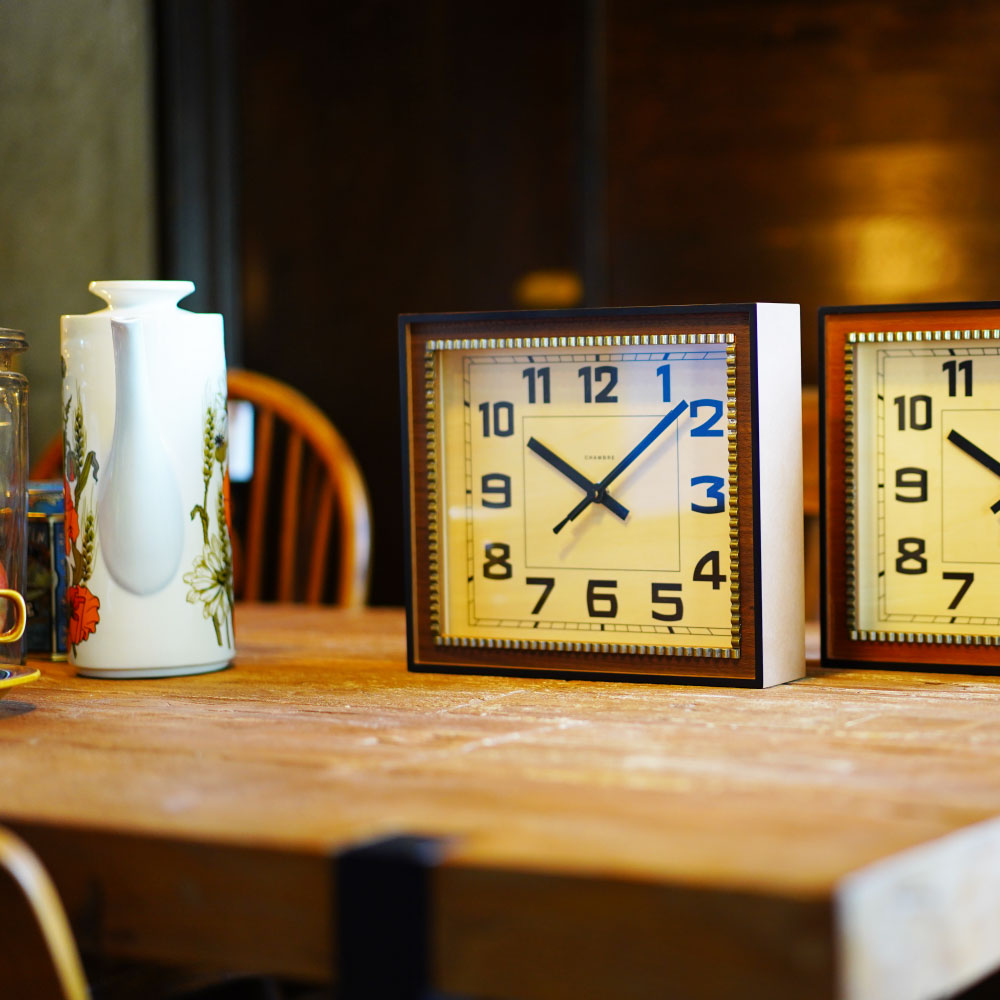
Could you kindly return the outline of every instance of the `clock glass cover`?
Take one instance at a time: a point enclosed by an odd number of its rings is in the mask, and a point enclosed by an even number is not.
[[[427,393],[438,413],[432,473],[438,500],[430,538],[439,553],[435,629],[442,644],[541,645],[557,649],[603,644],[649,647],[680,655],[739,657],[737,552],[730,542],[736,521],[735,467],[730,469],[730,449],[735,450],[734,337],[721,333],[637,338],[587,337],[564,347],[556,337],[532,346],[513,339],[487,342],[431,341],[426,354]]]
[[[910,331],[850,336],[847,349],[853,354],[855,450],[853,520],[856,528],[853,551],[849,553],[849,574],[856,589],[853,629],[862,638],[902,643],[974,640],[986,644],[1000,640],[1000,441],[997,419],[1000,408],[1000,342],[991,331]]]

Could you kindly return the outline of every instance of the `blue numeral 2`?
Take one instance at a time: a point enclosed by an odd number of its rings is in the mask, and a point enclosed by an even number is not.
[[[723,405],[721,401],[712,399],[700,399],[690,402],[690,415],[693,420],[696,416],[697,411],[707,407],[713,410],[712,414],[701,424],[691,429],[691,436],[718,437],[724,436],[723,429],[713,429],[723,415]]]

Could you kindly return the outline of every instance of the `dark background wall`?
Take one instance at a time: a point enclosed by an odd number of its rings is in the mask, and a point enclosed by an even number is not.
[[[1000,192],[1000,9],[986,0],[923,2],[604,0],[470,4],[454,0],[355,0],[326,4],[287,0],[280,9],[258,0],[206,5],[203,45],[216,54],[199,76],[220,101],[187,99],[187,108],[202,119],[200,139],[166,142],[162,172],[167,180],[201,151],[207,177],[188,188],[212,210],[195,213],[221,242],[208,257],[230,261],[215,300],[230,296],[232,354],[301,388],[328,413],[354,447],[370,484],[375,514],[374,601],[403,601],[395,318],[399,312],[505,308],[527,303],[615,305],[752,300],[794,301],[803,305],[803,376],[816,382],[816,309],[822,304],[1000,298]],[[163,3],[160,12],[186,11],[173,26],[161,16],[161,46],[191,30],[192,4]],[[195,46],[187,44],[175,58],[175,73],[189,78]],[[166,248],[163,271],[186,270],[183,252]],[[523,277],[554,271],[540,293],[527,292]],[[163,227],[182,215],[177,195]],[[211,274],[202,308],[213,308]]]

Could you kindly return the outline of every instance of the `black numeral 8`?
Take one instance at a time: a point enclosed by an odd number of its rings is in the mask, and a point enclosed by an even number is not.
[[[898,545],[899,556],[895,561],[895,568],[898,573],[910,575],[917,575],[925,573],[927,569],[927,561],[924,557],[925,547],[925,540],[917,537],[899,538]]]
[[[513,570],[509,561],[510,553],[510,546],[505,543],[486,543],[483,550],[487,561],[482,565],[485,578],[501,580],[511,578]]]

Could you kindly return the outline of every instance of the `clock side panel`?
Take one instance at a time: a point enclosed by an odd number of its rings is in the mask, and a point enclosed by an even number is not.
[[[754,480],[759,492],[757,527],[759,569],[756,623],[760,631],[760,672],[764,685],[783,683],[801,677],[805,671],[803,534],[802,415],[800,361],[800,322],[798,306],[785,304],[759,304],[757,310],[755,334],[756,420],[756,467]]]
[[[924,311],[917,308],[828,313],[823,316],[824,366],[824,406],[823,439],[824,455],[823,602],[822,663],[827,666],[850,664],[918,669],[939,668],[994,672],[1000,669],[1000,644],[958,641],[944,635],[923,642],[871,638],[858,615],[855,560],[873,562],[874,552],[859,552],[855,546],[871,546],[870,533],[855,534],[864,523],[863,512],[855,512],[851,505],[864,502],[868,494],[858,490],[856,453],[859,434],[874,434],[868,422],[877,419],[870,405],[855,397],[855,349],[850,343],[851,334],[883,334],[899,337],[901,331],[942,331],[995,330],[1000,327],[1000,309],[977,306],[964,308],[958,306]],[[880,403],[888,413],[893,404],[884,400]],[[936,525],[941,511],[930,512]],[[916,490],[905,489],[905,496],[916,496]],[[912,478],[917,470],[901,470]],[[872,349],[872,344],[862,344],[860,349]],[[955,345],[979,342],[962,340]],[[920,626],[906,626],[916,632]]]
[[[437,592],[435,580],[434,484],[428,477],[429,460],[428,441],[434,444],[434,410],[425,406],[426,393],[424,359],[426,341],[449,338],[512,335],[510,320],[495,323],[488,317],[421,323],[409,332],[408,366],[410,443],[410,490],[412,539],[410,558],[410,585],[412,590],[411,667],[415,670],[528,674],[618,679],[703,682],[758,686],[757,635],[753,619],[756,568],[753,550],[753,459],[749,445],[751,412],[749,393],[743,389],[749,385],[749,312],[728,312],[658,316],[601,315],[579,316],[568,327],[552,317],[526,321],[524,335],[545,336],[556,334],[640,334],[667,326],[688,333],[731,331],[737,334],[738,421],[742,434],[736,460],[739,472],[737,486],[741,556],[739,567],[740,635],[741,656],[734,658],[603,652],[596,642],[592,651],[571,652],[548,650],[444,646],[435,641]]]

